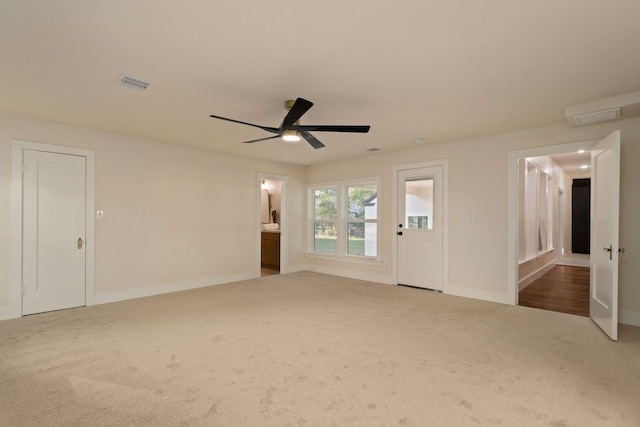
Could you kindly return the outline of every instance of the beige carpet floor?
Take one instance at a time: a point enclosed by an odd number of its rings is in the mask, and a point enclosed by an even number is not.
[[[301,272],[110,304],[41,314],[0,322],[0,426],[494,426],[640,426],[640,328],[621,325],[620,342],[611,342],[589,318],[450,296],[411,288],[383,285],[307,272]]]

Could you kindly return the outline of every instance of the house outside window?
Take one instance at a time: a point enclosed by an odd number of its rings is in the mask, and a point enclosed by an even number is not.
[[[347,254],[360,256],[377,257],[377,189],[357,187],[348,187],[349,211],[350,215],[347,223],[348,237]],[[358,213],[352,217],[351,213]]]

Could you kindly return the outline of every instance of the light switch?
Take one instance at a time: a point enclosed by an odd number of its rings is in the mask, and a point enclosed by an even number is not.
[[[96,211],[96,218],[97,220],[101,220],[104,219],[104,211]]]

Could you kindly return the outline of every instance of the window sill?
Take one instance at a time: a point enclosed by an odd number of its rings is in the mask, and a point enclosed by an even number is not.
[[[341,256],[336,254],[313,252],[306,252],[305,257],[309,258],[329,260],[332,261],[344,262],[360,264],[371,265],[382,265],[382,260],[376,257],[352,256],[347,255]]]

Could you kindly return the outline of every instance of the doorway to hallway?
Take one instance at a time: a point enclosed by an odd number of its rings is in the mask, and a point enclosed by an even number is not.
[[[518,300],[520,305],[575,314],[588,315],[590,210],[589,192],[591,153],[587,149],[576,152],[533,156],[518,159]],[[584,275],[572,275],[574,268],[561,266],[572,266],[583,267]]]
[[[509,152],[508,209],[508,241],[516,243],[508,249],[508,261],[509,290],[515,304],[518,304],[519,291],[538,277],[538,273],[544,273],[550,270],[558,260],[558,252],[552,235],[543,236],[542,232],[551,233],[555,230],[548,224],[540,224],[538,216],[534,216],[531,229],[538,232],[538,246],[532,246],[537,252],[530,253],[522,248],[522,236],[527,233],[519,226],[527,221],[522,219],[526,211],[522,187],[527,178],[529,169],[540,168],[533,173],[533,181],[539,184],[537,196],[547,200],[545,195],[551,179],[543,166],[524,163],[529,157],[559,155],[565,153],[591,151],[591,160],[588,166],[592,168],[591,214],[591,237],[590,253],[593,258],[590,266],[589,315],[600,328],[613,340],[617,340],[618,308],[618,252],[624,251],[619,246],[619,186],[620,132],[616,131],[600,141],[589,141]],[[542,218],[550,218],[549,203],[543,201]],[[529,271],[525,271],[527,282],[523,281],[523,266],[531,262],[533,268]]]

